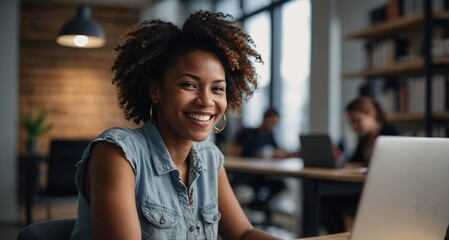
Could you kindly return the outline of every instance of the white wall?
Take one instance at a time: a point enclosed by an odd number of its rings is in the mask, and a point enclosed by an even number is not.
[[[3,35],[0,39],[0,50],[1,54],[0,61],[0,111],[1,115],[0,128],[0,192],[2,196],[0,199],[0,222],[16,222],[19,220],[17,194],[18,166],[16,157],[17,149],[18,122],[17,118],[18,100],[18,48],[19,40],[18,36],[19,22],[19,1],[13,0],[0,0],[0,31]]]

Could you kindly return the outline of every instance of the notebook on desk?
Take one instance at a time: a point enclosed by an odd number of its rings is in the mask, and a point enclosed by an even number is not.
[[[301,157],[304,163],[304,167],[316,167],[331,168],[335,168],[339,167],[333,153],[333,148],[331,140],[328,134],[308,134],[306,135],[300,135],[301,153]]]
[[[394,137],[381,136],[377,139],[370,163],[370,169],[364,187],[350,239],[355,240],[410,240],[443,240],[449,224],[449,139],[438,138]]]

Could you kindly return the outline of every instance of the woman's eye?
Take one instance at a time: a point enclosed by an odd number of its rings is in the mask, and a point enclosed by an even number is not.
[[[190,82],[185,82],[181,83],[181,86],[187,88],[195,88],[196,87],[194,83]]]
[[[225,88],[223,87],[214,87],[213,86],[212,91],[217,92],[224,92],[225,90]]]

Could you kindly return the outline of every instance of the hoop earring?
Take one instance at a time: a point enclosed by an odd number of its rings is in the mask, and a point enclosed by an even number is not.
[[[153,104],[155,103],[151,102],[149,113],[149,121],[154,124],[153,107]]]
[[[219,128],[216,126],[214,126],[215,133],[217,133],[217,134],[221,132],[225,129],[227,121],[226,116],[227,115],[223,114],[223,126],[220,128]]]

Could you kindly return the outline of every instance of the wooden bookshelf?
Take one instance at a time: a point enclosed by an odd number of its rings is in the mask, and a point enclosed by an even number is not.
[[[383,68],[379,68],[367,69],[364,70],[345,73],[341,77],[348,79],[361,78],[365,78],[383,76],[393,75],[400,74],[418,72],[424,70],[424,61],[421,57],[416,59],[402,62],[398,62],[387,66]],[[445,65],[449,66],[449,56],[440,56],[432,58],[433,64],[438,65]]]
[[[441,127],[446,128],[444,136],[449,134],[449,129],[443,125],[449,120],[449,111],[441,109],[447,109],[446,97],[448,93],[446,80],[444,80],[444,93],[439,92],[440,88],[435,88],[440,81],[436,76],[447,76],[449,67],[449,55],[442,55],[447,53],[447,49],[441,49],[439,44],[443,44],[443,39],[448,37],[442,36],[442,32],[433,36],[432,28],[449,25],[449,10],[442,10],[434,11],[431,2],[427,0],[422,0],[422,6],[410,5],[407,13],[396,18],[391,18],[387,21],[368,26],[358,31],[345,35],[346,40],[365,40],[365,51],[366,59],[369,63],[365,69],[361,69],[342,73],[342,79],[365,79],[366,84],[380,78],[385,79],[390,76],[397,76],[399,80],[408,82],[398,82],[399,86],[389,85],[389,90],[397,91],[384,96],[388,100],[395,101],[386,105],[395,106],[399,104],[413,104],[417,101],[424,106],[419,105],[421,113],[391,113],[389,119],[394,122],[403,123],[423,123],[427,137],[431,136],[435,130],[439,131]],[[396,0],[386,0],[386,7],[392,9]],[[441,53],[432,56],[433,51],[440,51]],[[429,107],[438,111],[431,112],[427,111]],[[444,101],[442,106],[440,101],[436,102],[435,99],[440,99]],[[439,2],[438,8],[442,8],[443,2]],[[420,84],[423,77],[424,84]],[[401,61],[395,61],[398,57]],[[432,86],[429,92],[428,86]],[[429,102],[433,105],[428,107]]]
[[[346,35],[346,39],[352,40],[356,39],[360,39],[377,38],[384,37],[394,33],[398,31],[405,31],[411,29],[417,28],[418,27],[422,27],[424,20],[424,14],[420,13],[412,16],[405,17],[374,25],[362,30]],[[449,11],[440,11],[438,12],[434,12],[432,16],[434,20],[441,21],[449,21]]]

